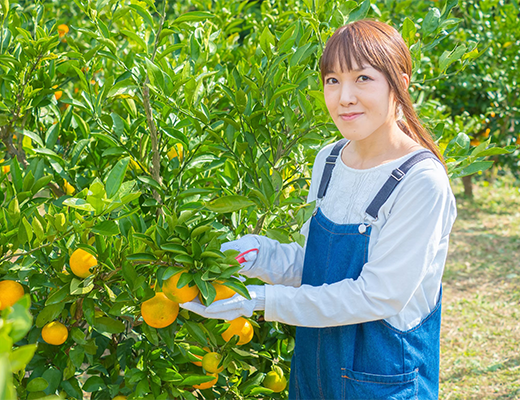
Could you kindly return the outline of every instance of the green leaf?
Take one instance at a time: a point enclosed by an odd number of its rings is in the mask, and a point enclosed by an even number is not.
[[[124,134],[124,122],[122,118],[116,113],[112,111],[111,116],[113,123],[113,129],[117,136],[120,137]]]
[[[80,388],[77,379],[73,378],[70,379],[62,382],[61,385],[67,394],[73,398],[79,399],[83,397],[83,393]]]
[[[25,307],[23,304],[23,299],[29,300],[29,295],[23,295],[25,296],[12,306],[12,312],[8,316],[6,320],[7,324],[11,324],[11,330],[9,334],[15,343],[22,339],[28,332],[32,326],[33,319],[31,314],[29,313],[28,308],[30,306]]]
[[[403,38],[406,42],[408,46],[411,46],[415,41],[416,37],[415,37],[417,29],[416,28],[414,23],[411,19],[407,17],[404,22],[403,24],[402,31],[402,36]]]
[[[69,285],[65,285],[58,290],[57,291],[53,291],[47,299],[45,303],[46,306],[56,304],[63,301],[67,296],[69,293]]]
[[[271,48],[272,45],[274,47],[276,43],[274,35],[270,32],[269,28],[266,26],[262,32],[259,39],[260,47],[261,47],[265,54],[269,55],[272,53]]]
[[[107,197],[110,198],[114,198],[120,188],[124,178],[130,158],[126,157],[118,161],[116,164],[108,174],[105,184]]]
[[[211,211],[219,213],[224,213],[233,212],[250,206],[254,206],[256,204],[245,196],[233,195],[232,196],[222,197],[214,200],[206,204],[206,208],[207,208]]]
[[[102,317],[94,319],[94,329],[100,333],[117,334],[122,333],[125,329],[124,323],[118,320],[113,319],[109,317]]]
[[[43,378],[42,377],[38,377],[28,382],[27,387],[27,391],[32,392],[36,392],[45,390],[48,386],[48,382]]]
[[[41,328],[48,323],[56,319],[61,313],[64,308],[65,303],[60,301],[58,303],[46,306],[43,309],[38,315],[35,323],[37,328]]]
[[[122,34],[133,40],[135,42],[146,52],[147,50],[147,46],[144,40],[137,34],[131,31],[125,29],[121,29],[120,32]]]
[[[246,287],[243,283],[236,279],[231,279],[233,280],[228,280],[223,282],[223,286],[224,285],[232,289],[237,293],[246,298],[249,300],[251,299]]]
[[[158,66],[151,61],[146,58],[145,60],[147,68],[148,76],[151,84],[156,87],[160,89],[164,88],[165,82],[163,72]]]
[[[208,341],[205,334],[204,333],[203,329],[196,323],[190,321],[186,321],[185,320],[184,325],[187,329],[190,335],[200,344],[204,346],[208,346]]]
[[[211,381],[215,379],[216,378],[210,375],[187,375],[182,381],[179,385],[182,386],[193,386],[193,385]]]
[[[40,178],[34,183],[31,189],[31,192],[33,195],[37,193],[45,186],[52,181],[53,177],[52,175],[48,175]]]
[[[80,368],[83,362],[85,354],[85,352],[82,346],[76,346],[70,350],[69,353],[70,360],[71,360],[73,364],[76,368]]]
[[[454,172],[450,177],[450,179],[452,179],[469,175],[482,171],[489,169],[493,164],[493,161],[479,161],[473,163],[459,171],[458,172]]]
[[[90,293],[94,287],[94,283],[90,280],[81,280],[74,278],[73,278],[70,285],[70,294],[73,295],[81,295]]]
[[[11,371],[14,373],[24,369],[27,364],[31,361],[37,348],[37,344],[29,344],[18,348],[13,351],[9,356],[11,367]]]
[[[64,200],[62,204],[69,206],[73,208],[85,211],[94,212],[95,212],[95,208],[89,203],[83,199],[73,198],[69,198]]]
[[[13,183],[18,193],[22,192],[23,188],[23,183],[22,172],[18,162],[17,157],[13,157],[11,161],[11,175]]]
[[[161,249],[165,250],[166,251],[175,253],[180,254],[188,254],[186,248],[180,245],[171,243],[166,243],[162,245],[161,244]]]
[[[126,259],[130,261],[156,261],[157,258],[152,254],[148,253],[136,253],[127,256]]]
[[[463,56],[466,51],[466,45],[462,44],[456,46],[451,52],[445,50],[439,59],[439,67],[442,73],[446,71],[446,70],[452,63],[457,61]]]
[[[143,19],[147,24],[148,24],[149,28],[154,28],[154,24],[153,19],[149,11],[137,4],[132,4],[128,6],[136,11]]]
[[[172,24],[179,24],[182,22],[194,22],[203,21],[209,18],[213,18],[216,16],[208,12],[198,11],[194,11],[192,12],[188,12],[175,19]]]
[[[273,101],[277,98],[285,93],[293,90],[297,88],[298,86],[299,85],[291,84],[287,84],[277,89],[274,93],[272,99],[271,97],[271,101]]]
[[[118,224],[115,221],[109,220],[96,224],[92,229],[92,232],[104,236],[113,236],[119,234],[120,232]]]
[[[475,153],[474,155],[472,152],[472,156],[479,157],[483,157],[496,155],[509,154],[513,152],[514,152],[515,148],[510,149],[506,148],[505,148],[493,147],[495,148],[491,148]]]
[[[435,32],[440,24],[440,20],[441,16],[440,11],[436,8],[432,8],[427,14],[422,24],[422,30],[423,36],[427,36]]]
[[[87,379],[87,380],[82,387],[83,391],[89,392],[93,392],[106,388],[106,386],[102,378],[98,376],[92,376]]]
[[[348,18],[348,23],[363,19],[365,18],[368,13],[369,10],[371,5],[371,1],[369,0],[365,0],[364,2],[355,9],[349,13]]]
[[[42,140],[36,133],[26,130],[22,130],[21,133],[26,136],[30,138],[36,142],[40,147],[44,147],[43,141]]]

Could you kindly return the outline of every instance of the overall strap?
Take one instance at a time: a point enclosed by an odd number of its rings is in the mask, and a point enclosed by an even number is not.
[[[318,195],[318,199],[321,199],[325,195],[331,178],[332,172],[335,166],[336,160],[342,148],[348,140],[346,139],[340,139],[335,145],[332,150],[330,154],[327,158],[319,188]]]
[[[431,158],[439,162],[441,161],[429,150],[424,150],[415,154],[408,159],[399,167],[393,170],[390,176],[383,186],[377,194],[366,210],[366,213],[375,219],[377,219],[379,210],[381,207],[387,200],[396,187],[405,176],[409,169],[419,162],[429,158]]]

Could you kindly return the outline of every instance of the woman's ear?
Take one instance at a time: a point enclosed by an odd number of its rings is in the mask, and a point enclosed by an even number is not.
[[[408,89],[410,82],[410,76],[409,78],[408,74],[404,73],[402,75],[405,89]]]

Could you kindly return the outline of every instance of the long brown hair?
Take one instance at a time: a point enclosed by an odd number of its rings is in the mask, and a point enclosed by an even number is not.
[[[412,61],[409,50],[400,34],[397,30],[385,23],[371,20],[361,20],[339,27],[327,42],[326,47],[320,61],[321,78],[323,83],[326,74],[332,71],[337,64],[341,67],[342,72],[346,69],[350,72],[353,68],[352,63],[353,59],[359,66],[367,64],[384,74],[395,97],[397,106],[401,106],[405,118],[397,121],[401,130],[414,140],[431,151],[444,163],[442,155],[435,144],[429,131],[423,126],[416,113],[409,93],[403,84],[402,74],[406,73],[411,79],[412,73]]]

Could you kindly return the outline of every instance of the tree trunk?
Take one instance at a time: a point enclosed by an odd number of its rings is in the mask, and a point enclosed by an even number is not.
[[[473,190],[472,179],[472,175],[470,175],[462,177],[462,179],[464,187],[464,192],[465,196],[469,198],[473,198]]]

